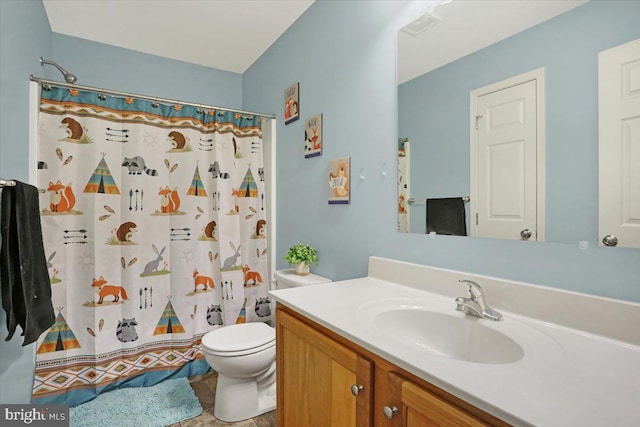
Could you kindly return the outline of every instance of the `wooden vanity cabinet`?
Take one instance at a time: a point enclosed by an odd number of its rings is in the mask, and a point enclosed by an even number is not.
[[[277,426],[282,427],[328,427],[343,426],[370,427],[372,423],[371,419],[372,397],[372,363],[361,355],[312,328],[284,310],[276,309],[276,363],[277,385]]]
[[[279,304],[276,310],[277,417],[277,427],[415,427],[438,426],[508,426],[508,424],[421,379],[335,333]]]
[[[392,427],[452,426],[465,426],[476,427],[493,425],[452,404],[435,394],[404,378],[394,373],[388,373],[389,388],[383,408],[383,414],[388,420],[387,426]]]

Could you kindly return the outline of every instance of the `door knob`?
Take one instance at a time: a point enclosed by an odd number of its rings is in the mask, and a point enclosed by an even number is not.
[[[528,239],[532,236],[532,232],[528,229],[523,229],[522,231],[521,229],[520,235],[524,240]]]
[[[351,392],[354,396],[358,396],[361,391],[363,391],[364,387],[361,385],[357,385],[355,384],[351,386]]]
[[[388,406],[384,406],[383,408],[383,412],[386,418],[390,420],[391,420],[398,411],[398,408],[395,406],[390,407]]]
[[[617,245],[618,243],[618,238],[614,235],[606,235],[602,240],[603,244],[606,246],[613,247]]]

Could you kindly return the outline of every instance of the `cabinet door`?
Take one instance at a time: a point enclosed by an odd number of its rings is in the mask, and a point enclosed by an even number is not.
[[[438,426],[486,426],[490,425],[425,389],[397,375],[389,373],[389,398],[387,406],[383,408],[386,416],[390,417],[388,427],[415,427]]]
[[[358,354],[296,319],[279,308],[276,312],[276,340],[278,427],[350,427],[371,427],[372,375],[371,363]],[[352,391],[353,385],[357,388]]]

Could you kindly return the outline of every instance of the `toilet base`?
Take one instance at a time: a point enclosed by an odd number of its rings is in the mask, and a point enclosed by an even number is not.
[[[231,378],[222,374],[218,374],[218,381],[216,389],[214,414],[217,419],[227,422],[236,422],[254,417],[276,409],[276,403],[275,362],[273,367],[259,377],[257,381],[249,381],[242,379]]]

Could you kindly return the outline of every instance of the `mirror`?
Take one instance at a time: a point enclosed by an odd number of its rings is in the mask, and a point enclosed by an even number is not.
[[[427,199],[443,199],[446,203],[430,210],[433,214],[430,226],[445,228],[439,233],[524,240],[528,230],[529,240],[571,243],[586,241],[594,245],[598,240],[598,53],[640,37],[640,3],[620,1],[483,1],[445,0],[431,10],[415,11],[422,20],[408,24],[409,31],[427,29],[416,35],[403,30],[398,31],[398,103],[399,107],[398,174],[398,231],[427,234]],[[496,129],[521,120],[534,109],[537,114],[533,123],[534,151],[510,143],[521,137],[504,140],[493,146],[484,145],[483,129]],[[516,222],[533,204],[533,227],[518,227],[516,236],[484,235],[479,230],[495,214],[507,220],[493,228],[502,230],[507,222]],[[502,108],[526,96],[518,94],[504,100],[488,97],[533,80],[532,104],[523,103],[511,110]],[[523,149],[533,153],[533,175],[511,167],[520,162]],[[438,213],[455,225],[439,225]],[[522,190],[524,181],[534,181],[533,190]],[[453,232],[461,221],[465,224],[466,233]],[[459,200],[451,208],[447,199]],[[482,225],[475,227],[477,212]]]

